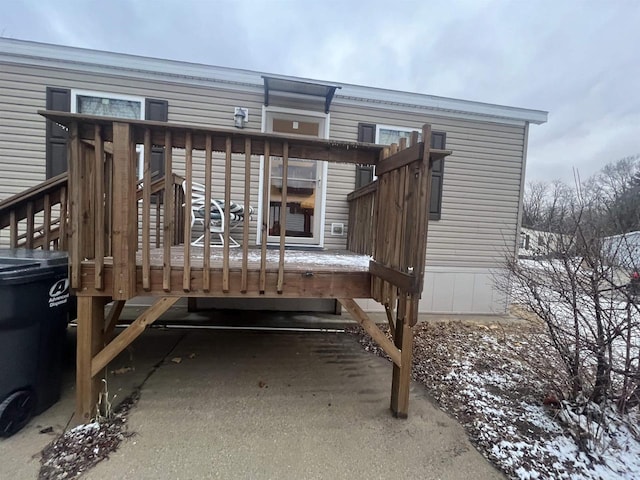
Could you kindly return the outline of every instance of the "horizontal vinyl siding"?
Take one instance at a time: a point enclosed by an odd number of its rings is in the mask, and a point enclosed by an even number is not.
[[[331,163],[328,165],[327,194],[325,224],[325,247],[328,248],[346,249],[346,235],[348,220],[348,204],[346,200],[346,195],[355,189],[355,170],[354,165]],[[331,223],[342,223],[344,226],[344,236],[335,236],[331,235]]]
[[[330,139],[356,141],[358,122],[390,125],[420,129],[423,123],[432,123],[432,129],[447,132],[447,146],[454,154],[446,159],[445,166],[441,220],[430,222],[427,261],[431,266],[493,267],[499,264],[505,248],[514,249],[523,153],[524,127],[471,120],[459,120],[399,111],[395,112],[363,106],[348,106],[340,103],[340,98],[336,98],[331,108],[330,123]],[[263,97],[259,88],[251,92],[217,89],[207,87],[93,74],[60,69],[3,64],[0,69],[0,145],[0,200],[38,183],[45,179],[45,120],[35,112],[45,107],[45,87],[52,86],[162,99],[169,101],[169,121],[186,124],[217,126],[228,128],[232,126],[234,106],[249,107],[248,131],[261,131]],[[355,169],[353,165],[328,164],[325,224],[325,248],[345,248],[346,236],[330,236],[331,223],[348,224],[348,205],[345,196],[355,188]],[[255,244],[259,190],[259,158],[253,157],[251,169],[251,203],[255,211],[251,226],[251,244]],[[244,179],[244,156],[234,156],[232,175],[232,200],[241,204]],[[223,156],[216,154],[213,169],[213,197],[224,197]],[[194,180],[204,182],[204,165],[202,152],[194,152]],[[184,152],[177,150],[174,154],[174,171],[184,173]],[[240,229],[233,233],[239,240],[242,234]]]
[[[430,123],[433,130],[447,132],[447,148],[454,152],[445,161],[441,220],[429,222],[427,264],[436,267],[458,267],[491,268],[499,266],[507,251],[514,252],[522,169],[522,162],[524,142],[524,127],[468,120],[459,120],[401,112],[391,112],[373,108],[340,105],[338,99],[332,107],[331,120],[331,137],[343,140],[357,140],[357,124],[360,122],[419,129],[425,123]],[[344,195],[351,189],[345,188]]]

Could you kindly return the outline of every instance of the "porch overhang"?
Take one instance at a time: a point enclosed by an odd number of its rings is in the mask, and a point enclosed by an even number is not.
[[[328,83],[313,82],[293,79],[285,77],[273,76],[263,76],[264,86],[264,105],[269,107],[270,97],[273,91],[287,96],[322,100],[324,103],[324,112],[328,113],[336,90],[342,87]]]

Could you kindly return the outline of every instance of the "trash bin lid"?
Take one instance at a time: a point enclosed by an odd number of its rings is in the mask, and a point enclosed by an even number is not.
[[[20,261],[25,260],[30,260],[37,263],[50,266],[67,265],[68,263],[68,256],[67,252],[49,250],[51,251],[26,249],[0,249],[0,263],[4,263],[4,259],[10,260],[15,259]]]
[[[67,268],[68,262],[67,252],[20,249],[0,249],[0,285],[27,283],[59,273],[62,268]]]

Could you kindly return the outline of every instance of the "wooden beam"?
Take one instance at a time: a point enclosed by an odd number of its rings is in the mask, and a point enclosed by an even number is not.
[[[232,148],[232,144],[231,137],[227,137],[225,143],[225,172],[224,207],[223,218],[224,216],[223,238],[223,280],[222,282],[224,294],[229,291],[229,251],[230,247],[229,243],[230,239],[230,222],[231,188]]]
[[[128,346],[145,330],[146,326],[151,324],[156,321],[159,317],[178,301],[180,297],[161,297],[103,349],[92,358],[91,365],[91,372],[92,376],[97,375],[112,360]]]
[[[421,182],[419,186],[419,200],[421,208],[417,209],[417,244],[414,252],[414,259],[415,273],[417,280],[418,293],[422,293],[424,281],[424,275],[426,260],[426,253],[431,192],[433,160],[430,153],[431,137],[431,125],[425,124],[422,130],[422,136],[424,143],[424,157],[420,166],[421,178]],[[411,325],[415,325],[414,321]]]
[[[262,214],[260,236],[261,234],[261,258],[260,267],[259,290],[264,293],[266,289],[266,259],[267,241],[269,222],[269,193],[270,187],[269,183],[270,175],[270,146],[269,142],[265,142],[264,148],[263,175],[262,179],[263,183],[262,198]]]
[[[358,189],[353,191],[347,195],[347,201],[351,201],[355,200],[360,197],[376,192],[378,187],[378,181],[374,180],[368,184]]]
[[[10,248],[17,248],[18,238],[18,223],[16,214],[16,210],[11,210],[9,214],[10,236]]]
[[[135,295],[136,285],[136,270],[137,220],[135,152],[130,124],[115,122],[113,126],[114,145],[113,166],[113,218],[112,251],[114,275],[114,280],[112,296],[116,300],[126,300],[131,298]]]
[[[284,139],[289,139],[290,143],[289,158],[305,158],[323,161],[375,165],[382,147],[378,145],[344,141],[307,138],[292,138],[277,134],[253,132],[246,130],[214,128],[202,126],[186,125],[156,121],[136,120],[125,120],[129,124],[136,127],[136,131],[151,128],[153,132],[152,142],[156,145],[164,145],[164,133],[170,128],[173,135],[175,148],[185,148],[187,131],[192,133],[194,142],[194,148],[204,150],[205,135],[210,134],[214,137],[214,151],[225,152],[225,137],[232,136],[232,153],[244,154],[245,138],[252,139],[253,155],[264,155],[266,143],[272,142],[271,155],[282,156],[281,146]],[[115,122],[120,122],[124,119],[51,111],[38,110],[38,113],[55,122],[67,126],[74,121],[82,121],[80,133],[82,139],[93,140],[93,124],[103,125],[105,132],[104,141],[111,141],[111,125]],[[143,140],[141,133],[136,141],[141,144]]]
[[[401,350],[401,364],[393,367],[392,385],[390,407],[394,416],[398,418],[407,418],[408,414],[412,361],[413,335],[413,331],[410,324],[410,319],[413,313],[409,312],[402,318],[398,317],[396,321],[396,329],[394,339],[394,345]],[[405,296],[401,296],[400,302],[407,301]],[[408,306],[410,310],[414,307]],[[414,313],[417,314],[417,307]]]
[[[391,310],[390,306],[385,304],[384,306],[389,327],[392,337],[395,336],[395,323],[393,318],[393,314]]]
[[[259,290],[259,271],[252,270],[248,272],[248,288],[246,293],[241,292],[241,281],[242,273],[239,269],[230,271],[230,289],[228,293],[222,293],[222,277],[220,268],[210,270],[210,292],[203,292],[202,269],[194,268],[192,287],[187,296],[220,298],[225,297],[252,298],[264,297],[273,298],[279,297],[294,298],[334,298],[345,296],[352,298],[368,298],[370,294],[370,274],[366,272],[319,272],[309,273],[301,271],[285,271],[283,293],[278,295],[276,288],[278,271],[267,271],[265,275],[266,287],[264,291]],[[159,295],[186,296],[182,288],[182,267],[173,267],[171,273],[171,292],[164,292],[162,280],[163,276],[162,267],[151,267],[151,295]],[[80,296],[108,296],[113,280],[111,266],[105,264],[105,291],[98,291],[93,286],[94,265],[86,261],[82,266],[82,274],[84,281],[82,288],[75,293]],[[137,295],[150,295],[145,293],[140,282],[138,286]]]
[[[82,205],[80,169],[80,143],[78,139],[78,125],[75,123],[69,127],[69,134],[67,154],[69,175],[70,211],[70,236],[69,263],[71,276],[70,280],[71,288],[76,289],[80,287],[80,263],[82,259],[81,250],[81,205]]]
[[[44,208],[43,231],[42,238],[43,246],[43,250],[50,250],[50,245],[52,228],[51,207],[51,198],[48,193],[44,195]]]
[[[423,143],[419,143],[404,150],[393,152],[392,155],[380,161],[376,167],[376,175],[381,176],[386,173],[397,169],[421,159],[423,154],[424,147]]]
[[[61,186],[60,195],[60,215],[59,238],[59,244],[58,249],[65,251],[68,249],[68,185]]]
[[[105,339],[110,341],[110,339],[119,319],[126,302],[123,300],[118,300],[113,302],[106,316],[105,321]]]
[[[203,265],[203,288],[206,292],[210,290],[210,277],[208,272],[210,267],[211,257],[211,217],[212,175],[212,163],[213,159],[212,152],[212,138],[207,134],[205,148],[205,197],[204,204],[208,211],[204,214],[203,225],[204,244],[203,245],[204,252]]]
[[[351,315],[369,334],[372,338],[389,356],[392,360],[394,364],[400,367],[402,363],[403,359],[400,351],[386,336],[368,316],[354,300],[350,298],[338,298],[338,300],[342,305]]]
[[[151,238],[151,157],[152,153],[151,132],[147,127],[144,134],[144,159],[143,163],[142,212],[142,279],[143,288],[147,291],[150,291],[150,260]]]
[[[414,275],[405,273],[386,266],[374,260],[370,260],[369,269],[372,275],[374,275],[394,285],[399,288],[408,292],[417,292],[416,279]]]
[[[172,170],[172,158],[171,133],[168,129],[165,134],[165,144],[164,153],[165,157],[164,200],[163,237],[163,289],[165,292],[171,289],[170,281],[171,263],[171,248],[175,231],[176,213],[174,209],[175,199]]]
[[[245,155],[244,178],[244,210],[245,216],[243,220],[242,266],[242,282],[241,291],[247,292],[248,251],[250,219],[247,215],[250,207],[251,181],[251,138],[245,138]]]
[[[99,393],[101,389],[100,378],[95,377],[98,372],[93,372],[91,368],[93,356],[101,350],[104,344],[103,330],[104,326],[104,299],[99,297],[79,297],[78,302],[76,376],[76,400],[75,423],[88,423],[95,415]]]
[[[192,187],[193,178],[192,165],[192,136],[190,132],[186,132],[185,160],[185,181],[184,185],[185,197],[184,236],[184,260],[182,284],[184,292],[189,292],[191,283],[191,270],[190,261],[191,257],[190,253],[192,232],[191,231]]]
[[[278,271],[277,290],[278,294],[283,292],[283,287],[285,263],[285,250],[286,230],[287,196],[288,168],[288,142],[285,142],[283,147],[282,168],[282,178],[281,201],[280,216],[279,220],[280,226],[279,264]]]
[[[94,187],[95,196],[93,200],[95,213],[94,237],[95,251],[94,257],[96,265],[95,278],[96,288],[103,289],[103,271],[105,248],[105,221],[104,210],[105,198],[104,193],[105,189],[104,174],[104,146],[101,135],[101,127],[96,124],[94,135],[95,162],[94,171],[95,178]]]

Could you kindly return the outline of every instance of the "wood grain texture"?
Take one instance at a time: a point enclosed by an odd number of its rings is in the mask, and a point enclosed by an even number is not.
[[[137,212],[135,164],[133,160],[135,155],[135,149],[130,125],[126,123],[113,123],[114,142],[113,169],[113,222],[112,251],[114,275],[114,283],[112,295],[115,300],[126,300],[134,297],[136,282],[136,264],[135,260],[137,240]],[[72,185],[78,180],[72,177]],[[76,259],[72,259],[72,267],[75,263]],[[72,220],[76,216],[72,213]]]

